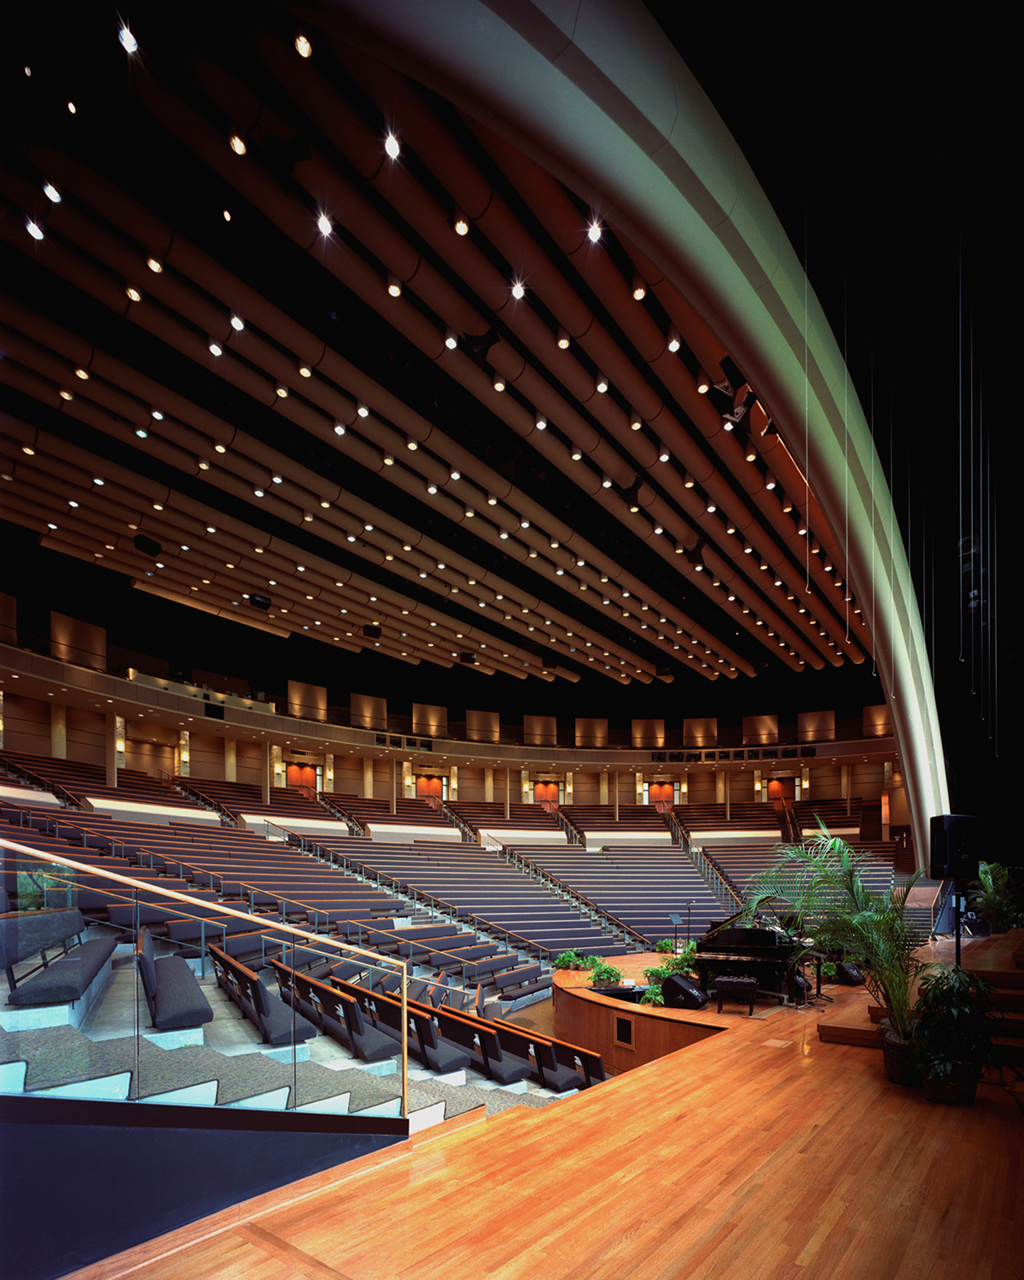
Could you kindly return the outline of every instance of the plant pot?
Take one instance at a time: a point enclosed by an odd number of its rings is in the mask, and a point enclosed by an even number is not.
[[[920,1071],[917,1062],[913,1042],[898,1035],[885,1020],[879,1025],[886,1076],[894,1084],[916,1086],[921,1084]]]
[[[925,1075],[923,1082],[924,1095],[929,1101],[946,1105],[973,1105],[980,1073],[971,1063],[953,1063],[949,1074],[943,1077]]]

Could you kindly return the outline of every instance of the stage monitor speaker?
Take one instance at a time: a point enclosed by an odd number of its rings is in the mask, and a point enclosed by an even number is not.
[[[932,816],[930,823],[930,836],[931,840],[929,878],[935,880],[972,880],[977,878],[979,861],[982,851],[982,819],[972,815],[945,814]]]
[[[670,974],[662,984],[662,992],[665,1008],[702,1009],[708,1002],[709,997],[696,985],[681,975],[677,974]]]
[[[857,966],[848,962],[838,962],[836,966],[836,977],[841,984],[855,986],[865,984],[865,977]]]

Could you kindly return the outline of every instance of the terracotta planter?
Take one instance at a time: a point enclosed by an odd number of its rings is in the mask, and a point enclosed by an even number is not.
[[[954,1063],[949,1074],[945,1077],[925,1076],[923,1083],[924,1095],[929,1101],[946,1105],[972,1105],[975,1100],[976,1090],[980,1075],[980,1070],[968,1063]]]
[[[885,1020],[879,1025],[886,1076],[894,1084],[917,1086],[921,1084],[921,1078],[915,1055],[913,1042],[898,1035]]]

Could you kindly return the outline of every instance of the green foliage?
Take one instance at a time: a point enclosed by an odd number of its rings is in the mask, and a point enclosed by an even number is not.
[[[781,860],[750,883],[743,916],[748,922],[768,903],[781,899],[814,937],[816,949],[847,957],[863,970],[869,992],[886,1010],[892,1028],[906,1040],[912,1035],[912,985],[933,966],[915,959],[914,953],[924,940],[903,914],[907,897],[917,877],[881,896],[866,888],[859,873],[868,858],[855,852],[843,839],[831,837],[823,824],[819,835],[802,845],[780,847]]]
[[[603,957],[592,955],[583,958],[581,962],[584,967],[592,970],[603,963]]]
[[[659,953],[672,953],[674,950],[674,945],[671,939],[664,938],[658,941],[655,947],[655,951]]]
[[[598,963],[591,968],[591,982],[593,986],[616,986],[621,983],[623,976],[622,971],[615,966],[604,962],[598,958]]]
[[[940,1079],[948,1078],[956,1064],[969,1064],[979,1070],[994,1063],[995,1056],[991,1040],[990,988],[981,978],[958,966],[931,973],[922,980],[916,1005],[913,1038],[924,1075]]]
[[[1014,884],[1010,870],[999,863],[980,862],[978,886],[969,893],[970,907],[986,920],[992,932],[997,933],[1005,932],[1024,923],[1024,906],[1020,887]]]
[[[664,1000],[662,990],[660,985],[656,984],[648,987],[641,997],[640,1004],[662,1007],[664,1006]]]
[[[553,968],[560,970],[572,969],[575,966],[581,966],[584,962],[583,958],[576,950],[569,950],[558,954],[553,963]]]
[[[696,961],[697,945],[695,941],[690,941],[678,955],[674,955],[666,964],[670,973],[679,973],[685,975],[696,973]]]
[[[668,965],[648,967],[643,971],[645,976],[650,984],[659,986],[671,974],[672,970]]]

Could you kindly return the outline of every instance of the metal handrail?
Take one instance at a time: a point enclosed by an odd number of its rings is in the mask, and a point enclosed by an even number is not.
[[[464,842],[477,843],[477,839],[469,825],[457,814],[449,808],[447,804],[442,800],[438,806],[440,810],[462,833]]]
[[[713,881],[717,881],[724,891],[727,898],[732,899],[735,904],[742,905],[743,900],[742,896],[726,877],[710,859],[699,845],[690,840],[688,852],[696,867],[710,888],[715,892],[715,886]]]
[[[63,800],[66,805],[80,806],[80,801],[58,782],[52,782],[4,756],[3,761],[5,768],[10,769],[44,791],[49,793]]]
[[[321,791],[317,793],[317,801],[330,812],[345,822],[351,835],[358,837],[366,838],[366,831],[362,825],[332,801],[326,798],[329,793]]]
[[[59,855],[34,850],[17,842],[0,837],[0,849],[7,850],[40,864],[72,869],[91,876],[96,876],[131,889],[136,895],[140,890],[190,906],[196,905],[188,896],[177,891],[163,888],[153,881],[142,881]],[[275,929],[289,933],[311,944],[315,948],[331,947],[342,953],[354,953],[367,959],[369,967],[394,972],[394,959],[326,935],[318,935],[284,922],[275,922]],[[402,1118],[408,1118],[407,1029],[403,1021],[402,1042]],[[240,911],[217,901],[218,914],[234,917],[249,923],[257,919],[252,913]],[[399,974],[404,1008],[407,997],[408,972],[406,966],[401,965]],[[205,939],[203,917],[181,914],[201,924],[201,935]]]

